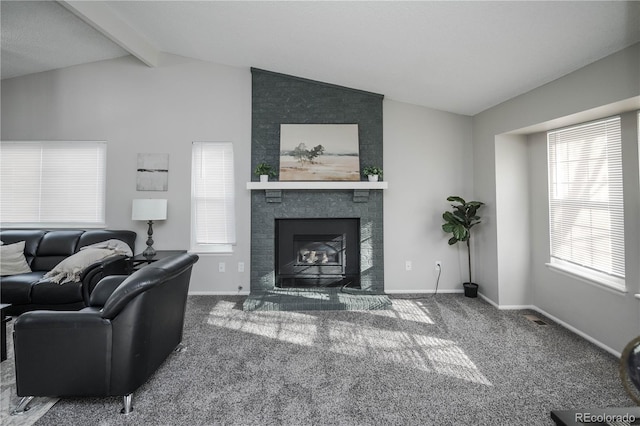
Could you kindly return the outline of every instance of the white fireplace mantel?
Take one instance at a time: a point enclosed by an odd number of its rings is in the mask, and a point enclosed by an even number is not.
[[[358,181],[296,181],[288,182],[275,181],[271,182],[247,182],[247,190],[261,190],[265,191],[265,198],[268,203],[280,203],[282,200],[282,190],[353,190],[353,201],[358,203],[369,202],[369,190],[383,190],[388,189],[388,182],[384,181],[380,182]]]
[[[270,182],[247,182],[247,190],[332,190],[350,190],[354,189],[367,190],[373,189],[378,190],[388,189],[388,182],[384,181],[375,182],[363,181],[293,181],[289,182],[274,181]]]

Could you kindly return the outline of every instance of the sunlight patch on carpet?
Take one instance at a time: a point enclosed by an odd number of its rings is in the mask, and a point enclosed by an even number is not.
[[[400,364],[424,371],[445,375],[467,381],[488,386],[492,385],[460,347],[454,341],[413,333],[403,332],[372,326],[322,318],[306,313],[278,311],[242,311],[235,309],[233,304],[223,302],[218,304],[209,312],[207,323],[213,326],[221,327],[285,342],[319,349],[378,362]],[[398,309],[396,317],[408,316],[421,319],[425,322],[431,321],[425,313],[417,307],[411,308],[404,303],[394,303],[393,310]]]
[[[429,315],[428,309],[422,307],[422,302],[415,302],[408,300],[397,299],[392,301],[392,308],[385,310],[377,310],[367,311],[368,314],[384,317],[417,322],[427,324],[435,324],[431,317]]]

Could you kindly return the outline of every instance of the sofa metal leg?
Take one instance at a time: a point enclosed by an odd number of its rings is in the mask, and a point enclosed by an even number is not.
[[[24,396],[26,397],[22,397],[18,405],[10,414],[12,416],[21,415],[23,414],[31,408],[32,407],[28,406],[30,402],[34,399],[34,396]]]
[[[126,415],[130,414],[133,410],[133,404],[132,406],[133,398],[133,393],[130,393],[130,394],[123,396],[123,407],[121,411],[121,413]]]

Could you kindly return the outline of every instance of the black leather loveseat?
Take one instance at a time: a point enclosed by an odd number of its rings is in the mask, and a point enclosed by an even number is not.
[[[25,241],[24,256],[32,272],[0,277],[0,302],[13,305],[5,312],[10,315],[18,315],[24,312],[38,309],[61,310],[77,310],[87,306],[91,292],[99,280],[108,275],[127,273],[127,262],[124,255],[114,256],[91,264],[81,273],[78,281],[61,284],[41,278],[63,260],[76,253],[83,247],[113,239],[124,241],[133,251],[136,237],[136,232],[125,230],[39,230],[2,229],[0,233],[0,239],[5,246]]]
[[[128,414],[132,407],[132,393],[150,377],[181,342],[188,291],[192,266],[198,259],[198,255],[183,253],[157,261],[136,271],[129,276],[108,276],[99,282],[90,298],[90,306],[79,311],[66,312],[54,311],[34,311],[25,313],[14,321],[14,347],[17,395],[23,398],[16,410],[19,414],[33,397],[44,396],[124,396],[124,412]]]

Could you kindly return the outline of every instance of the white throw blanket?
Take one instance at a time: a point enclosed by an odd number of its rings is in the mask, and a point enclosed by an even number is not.
[[[51,270],[45,274],[43,278],[56,283],[61,284],[68,282],[72,282],[79,281],[82,273],[87,267],[97,262],[112,256],[121,255],[132,256],[133,254],[128,245],[122,241],[113,239],[80,248],[80,251],[62,261]]]

